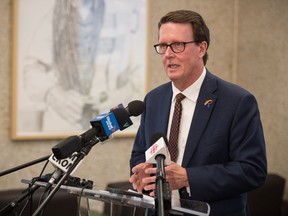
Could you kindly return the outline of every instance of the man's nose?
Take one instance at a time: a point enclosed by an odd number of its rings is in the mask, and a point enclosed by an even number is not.
[[[165,53],[165,56],[170,57],[170,56],[174,56],[174,53],[171,47],[169,46],[168,46]]]

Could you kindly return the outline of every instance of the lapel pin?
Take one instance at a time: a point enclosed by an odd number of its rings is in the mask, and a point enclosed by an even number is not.
[[[206,100],[204,103],[204,106],[208,107],[209,109],[210,107],[213,103],[213,100],[209,99],[210,100]]]

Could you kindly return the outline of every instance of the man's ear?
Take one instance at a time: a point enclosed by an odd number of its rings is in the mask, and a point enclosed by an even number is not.
[[[207,49],[208,45],[206,41],[203,41],[199,43],[200,50],[199,53],[199,57],[203,58],[207,51]]]

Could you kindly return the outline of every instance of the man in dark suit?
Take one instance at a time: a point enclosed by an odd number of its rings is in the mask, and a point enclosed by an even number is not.
[[[260,186],[265,182],[267,171],[267,166],[264,136],[257,101],[253,95],[239,86],[225,81],[217,77],[210,72],[205,67],[208,56],[207,51],[210,41],[209,30],[203,19],[197,12],[182,10],[168,13],[159,21],[159,43],[154,46],[157,53],[160,54],[165,71],[171,81],[156,88],[147,94],[145,98],[145,111],[141,118],[141,124],[137,133],[130,160],[131,174],[130,181],[139,192],[145,191],[153,191],[149,194],[155,196],[156,168],[145,162],[145,151],[154,143],[150,142],[151,137],[157,132],[165,134],[169,137],[174,109],[175,98],[178,93],[182,93],[185,97],[182,101],[182,114],[178,142],[178,152],[175,161],[170,165],[165,167],[166,178],[169,183],[172,194],[172,205],[178,205],[179,197],[182,198],[207,202],[211,206],[211,216],[242,216],[249,215],[249,208],[247,202],[247,192]]]

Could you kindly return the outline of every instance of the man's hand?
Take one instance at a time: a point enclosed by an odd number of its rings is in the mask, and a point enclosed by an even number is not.
[[[132,183],[134,189],[138,191],[140,193],[142,193],[142,191],[146,185],[148,183],[144,182],[143,183],[143,178],[144,179],[150,176],[150,175],[145,172],[146,169],[152,167],[152,164],[146,163],[141,163],[132,168],[132,173],[134,174],[130,177],[129,182]]]
[[[169,184],[171,191],[174,190],[179,189],[184,187],[188,187],[189,185],[186,169],[182,167],[174,162],[171,162],[171,165],[165,167],[166,179],[169,183]]]

